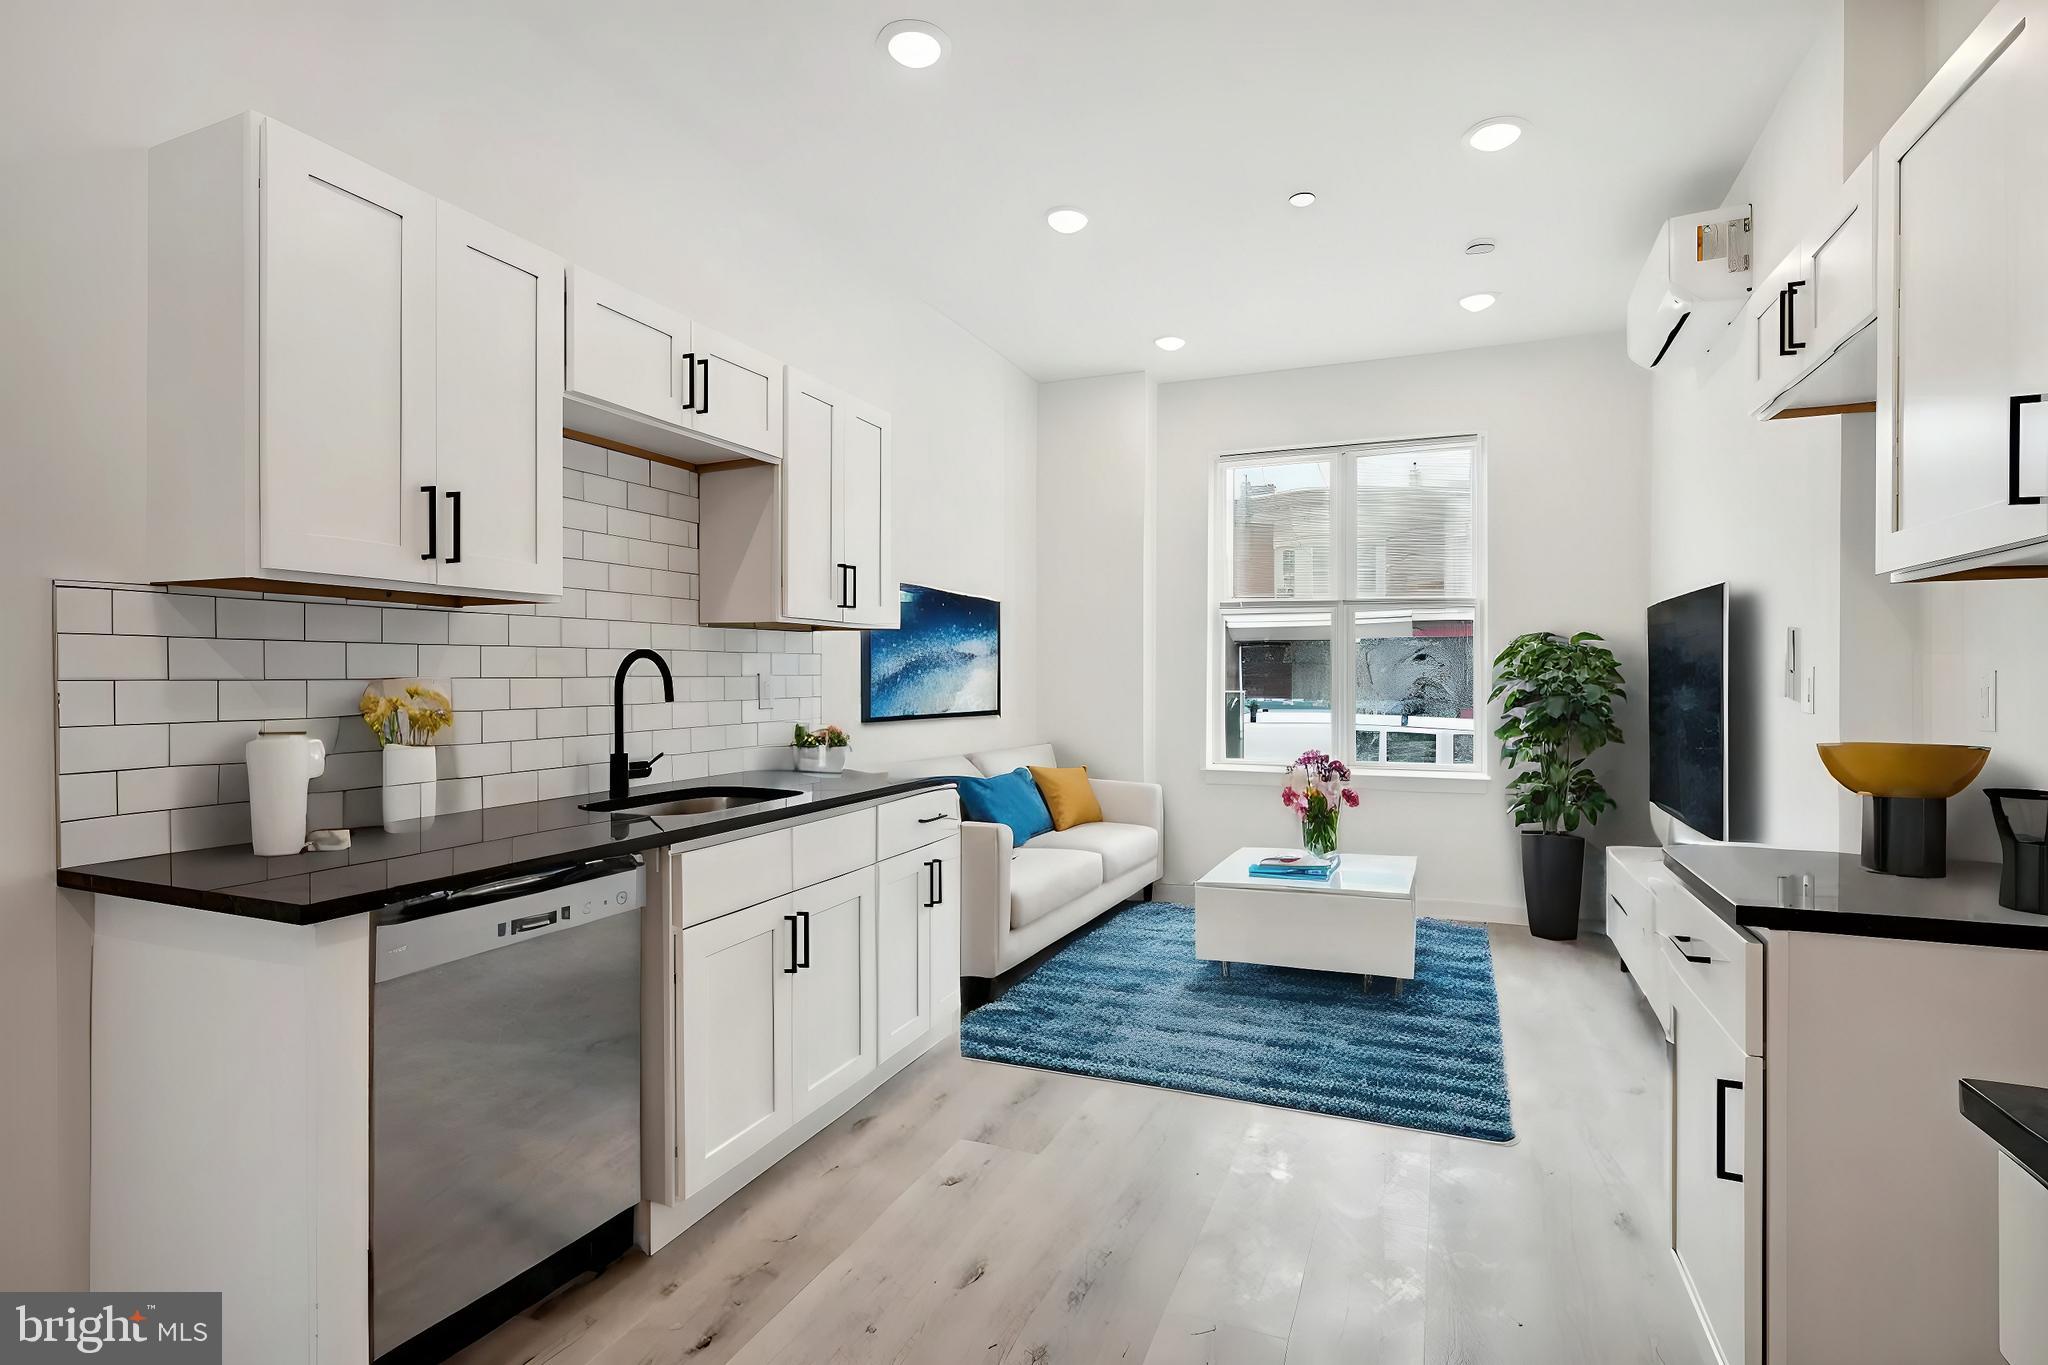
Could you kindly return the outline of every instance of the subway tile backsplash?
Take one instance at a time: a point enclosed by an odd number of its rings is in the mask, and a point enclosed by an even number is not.
[[[652,782],[788,764],[788,726],[820,719],[821,660],[808,633],[699,627],[695,474],[578,443],[564,442],[565,594],[559,603],[446,610],[117,584],[56,582],[52,596],[59,709],[58,794],[63,866],[247,842],[249,836],[243,745],[268,720],[299,720],[329,748],[326,772],[311,784],[308,821],[313,828],[381,823],[381,759],[355,711],[365,685],[387,677],[427,677],[449,685],[458,721],[438,746],[441,812],[602,791],[611,744],[611,677],[627,650],[655,648],[675,673],[675,704],[663,703],[653,670],[637,671],[628,684],[627,749],[638,758],[664,752]]]

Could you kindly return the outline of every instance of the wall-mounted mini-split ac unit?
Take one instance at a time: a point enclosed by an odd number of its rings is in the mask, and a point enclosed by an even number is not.
[[[1627,351],[1632,361],[1648,369],[1697,356],[1741,307],[1750,290],[1752,228],[1750,207],[1746,204],[1672,218],[1661,227],[1629,297],[1626,325]]]

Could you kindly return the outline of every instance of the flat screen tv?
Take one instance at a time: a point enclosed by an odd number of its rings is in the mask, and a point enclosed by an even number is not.
[[[1704,838],[1724,840],[1728,822],[1728,636],[1726,587],[1719,584],[1655,603],[1648,611],[1650,762],[1650,797],[1654,804]]]

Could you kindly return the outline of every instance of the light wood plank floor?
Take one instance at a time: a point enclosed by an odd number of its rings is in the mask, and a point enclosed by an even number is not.
[[[459,1358],[466,1365],[823,1365],[841,1362],[1013,1365],[1125,1362],[1140,1365],[1398,1365],[1425,1362],[1701,1365],[1705,1354],[1663,1236],[1665,1088],[1662,1036],[1604,938],[1541,944],[1515,928],[1492,930],[1518,1142],[1501,1146],[967,1060],[938,1047],[656,1256],[633,1255],[502,1328]]]

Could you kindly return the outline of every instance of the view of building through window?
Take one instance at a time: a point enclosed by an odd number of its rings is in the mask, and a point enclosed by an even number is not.
[[[1219,568],[1220,730],[1214,751],[1221,762],[1267,766],[1287,763],[1308,747],[1350,754],[1359,763],[1394,769],[1475,766],[1475,632],[1479,606],[1475,553],[1478,443],[1465,439],[1226,458],[1220,463],[1223,519]],[[1348,484],[1353,496],[1333,501],[1331,489]],[[1331,572],[1333,563],[1350,565],[1346,583]],[[1349,655],[1349,667],[1332,669],[1332,660]],[[1351,717],[1348,739],[1336,718]]]

